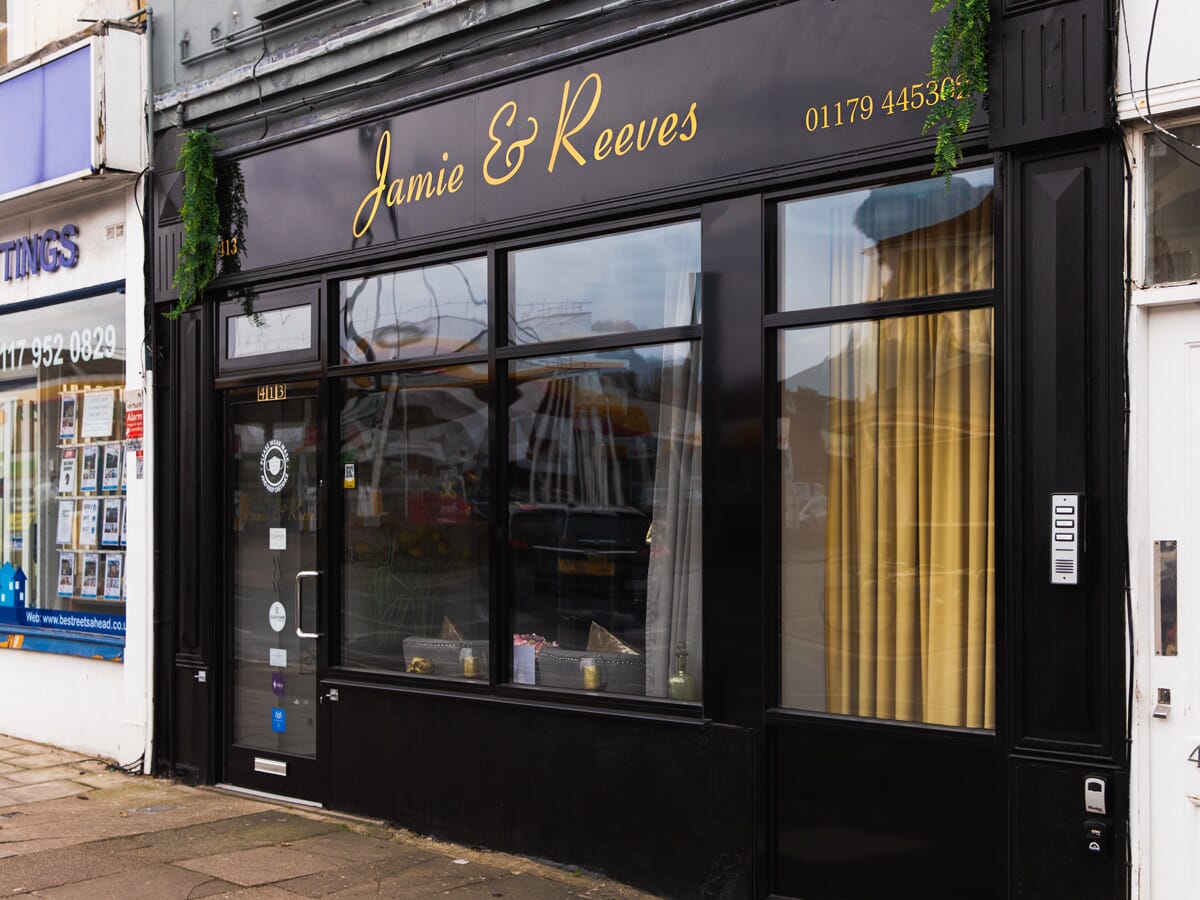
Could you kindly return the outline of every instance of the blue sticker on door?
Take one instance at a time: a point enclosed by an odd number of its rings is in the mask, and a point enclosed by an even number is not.
[[[272,708],[271,714],[272,714],[271,728],[273,732],[279,732],[281,733],[286,731],[286,710],[282,708]]]

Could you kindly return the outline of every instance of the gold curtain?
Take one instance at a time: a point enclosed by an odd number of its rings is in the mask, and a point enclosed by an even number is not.
[[[835,713],[976,728],[994,728],[994,405],[992,312],[987,308],[835,326],[831,329],[828,504],[826,542],[826,685],[828,710]],[[883,300],[992,287],[991,197],[959,216],[878,241],[872,249],[878,278],[852,280],[873,282]],[[864,263],[857,252],[844,266],[860,270]]]

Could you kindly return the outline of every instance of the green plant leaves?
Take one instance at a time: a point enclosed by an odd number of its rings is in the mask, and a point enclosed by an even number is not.
[[[926,119],[923,134],[935,129],[937,133],[932,174],[943,174],[948,190],[953,171],[962,159],[961,138],[966,131],[980,99],[988,91],[988,30],[990,22],[989,0],[933,0],[931,12],[935,13],[949,7],[949,18],[935,33],[931,48],[931,77],[943,85],[939,99]],[[946,79],[953,73],[957,73],[953,82]]]
[[[220,222],[214,152],[219,145],[215,136],[205,129],[186,132],[177,165],[184,175],[183,198],[181,212],[184,228],[184,239],[178,255],[177,267],[172,286],[179,290],[179,298],[175,307],[165,314],[174,320],[203,297],[205,289],[216,273]]]

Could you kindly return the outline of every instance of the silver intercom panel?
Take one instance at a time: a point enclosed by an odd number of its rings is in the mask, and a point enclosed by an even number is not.
[[[1051,584],[1078,585],[1082,546],[1082,494],[1053,494],[1051,500]]]

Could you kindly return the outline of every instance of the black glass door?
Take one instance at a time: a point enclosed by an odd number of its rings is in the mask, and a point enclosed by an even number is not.
[[[322,477],[317,392],[313,384],[269,384],[226,394],[226,513],[224,520],[227,565],[226,744],[225,778],[230,783],[291,797],[323,801],[327,782],[322,747],[324,705],[318,695],[319,677],[325,663],[324,626],[325,585],[319,548]]]

